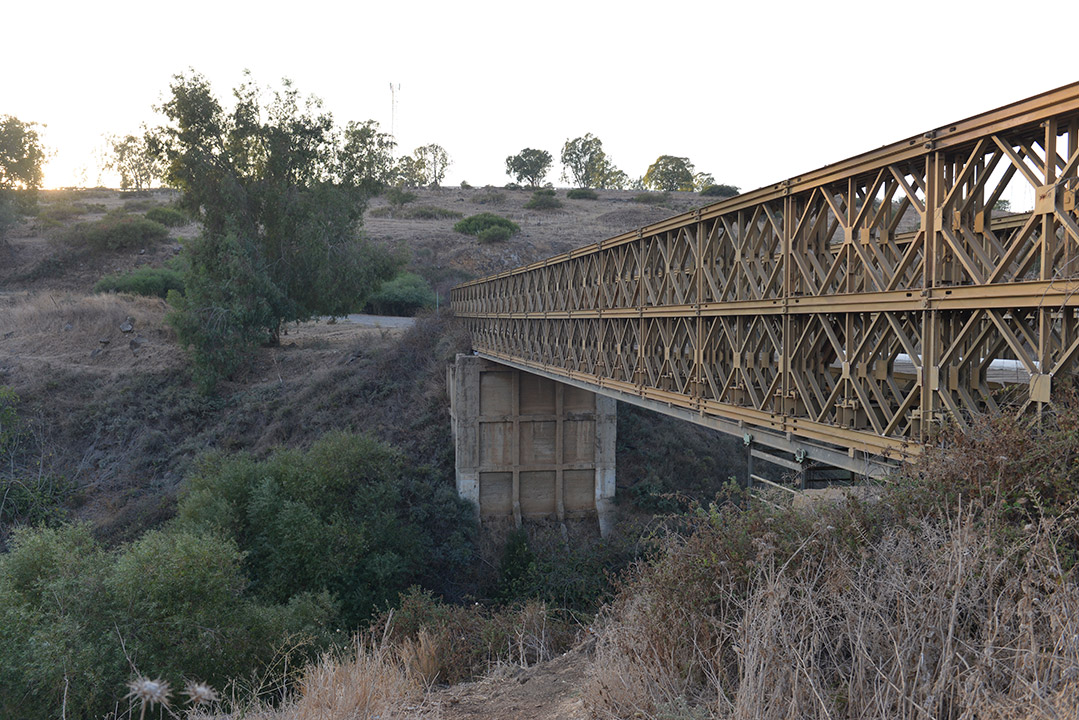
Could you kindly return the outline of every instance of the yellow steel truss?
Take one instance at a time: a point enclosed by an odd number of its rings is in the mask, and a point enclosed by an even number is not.
[[[453,311],[467,322],[476,350],[487,356],[605,391],[809,443],[896,460],[914,456],[947,419],[965,428],[974,413],[1040,414],[1075,368],[1079,351],[1079,247],[1079,87],[1076,83],[701,209],[514,270],[461,285],[453,290]],[[1003,193],[1024,186],[1035,200],[1030,212],[1008,213],[999,204]]]

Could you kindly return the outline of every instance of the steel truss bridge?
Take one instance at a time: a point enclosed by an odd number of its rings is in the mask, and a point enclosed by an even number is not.
[[[1076,83],[865,153],[841,162],[530,265],[461,285],[452,294],[453,309],[470,330],[475,351],[487,358],[742,436],[754,444],[868,475],[882,474],[890,464],[917,456],[947,421],[966,429],[975,414],[1004,412],[1039,417],[1075,370],[1079,351],[1079,220],[1076,205],[1079,171],[1079,87]],[[1008,213],[1001,199],[1032,198],[1026,212]]]

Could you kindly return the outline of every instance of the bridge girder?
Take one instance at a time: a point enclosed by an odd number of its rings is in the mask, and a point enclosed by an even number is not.
[[[947,421],[966,429],[975,414],[1008,412],[1039,417],[1075,370],[1079,353],[1079,223],[1075,199],[1079,183],[1079,87],[1076,83],[682,215],[533,264],[454,288],[453,311],[468,324],[476,350],[490,358],[616,396],[674,410],[696,422],[816,448],[836,459],[871,458],[875,467],[916,456]],[[998,201],[1019,186],[1035,198],[1029,212],[1007,213]]]

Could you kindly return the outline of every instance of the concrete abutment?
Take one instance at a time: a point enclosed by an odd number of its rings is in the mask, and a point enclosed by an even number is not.
[[[596,516],[602,536],[611,530],[615,484],[616,400],[476,356],[460,354],[448,369],[451,415],[456,454],[456,482],[459,495],[474,503],[480,519],[511,516],[518,527],[527,518],[564,520]]]

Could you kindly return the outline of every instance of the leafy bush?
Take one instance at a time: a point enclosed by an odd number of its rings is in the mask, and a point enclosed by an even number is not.
[[[541,601],[553,606],[579,613],[594,614],[613,594],[613,578],[638,558],[635,538],[640,535],[625,521],[620,536],[603,539],[589,537],[574,537],[568,544],[559,531],[552,527],[541,525],[514,531],[507,538],[499,564],[497,585],[493,596],[505,603]]]
[[[188,219],[186,214],[182,211],[176,208],[163,206],[158,206],[150,209],[145,213],[145,217],[150,220],[157,222],[168,227],[179,227],[188,224]]]
[[[182,295],[184,291],[184,278],[182,273],[172,269],[161,267],[156,268],[142,267],[128,273],[121,273],[105,276],[94,285],[94,292],[107,292],[126,293],[154,297],[166,298],[170,290],[174,290]]]
[[[67,519],[68,511],[64,506],[65,501],[76,491],[76,485],[68,480],[48,475],[31,474],[25,476],[6,478],[0,478],[0,526],[12,527],[18,525],[37,526],[41,525],[54,526]],[[7,532],[0,531],[0,547],[2,547]]]
[[[416,200],[417,196],[416,194],[400,187],[391,187],[385,192],[385,196],[390,205],[397,208]]]
[[[405,208],[394,214],[398,217],[405,219],[435,220],[442,219],[454,219],[463,217],[462,212],[431,206],[418,206],[414,207]]]
[[[700,195],[711,197],[733,197],[738,195],[740,191],[738,187],[732,185],[722,184],[713,184],[708,186],[701,190]]]
[[[121,214],[107,216],[99,221],[80,223],[69,230],[66,235],[67,242],[74,244],[84,244],[96,251],[111,251],[141,247],[149,243],[163,240],[168,237],[168,230],[164,225],[144,217]]]
[[[454,225],[454,230],[461,233],[472,235],[477,235],[484,230],[493,227],[502,227],[509,231],[510,235],[520,232],[520,226],[508,219],[492,213],[485,212],[470,216],[460,221]]]
[[[567,191],[566,198],[573,199],[594,200],[598,199],[598,194],[593,190],[589,188],[575,188]]]
[[[391,280],[384,283],[368,300],[369,311],[378,314],[402,316],[412,316],[422,309],[434,307],[436,302],[435,294],[425,279],[417,274],[404,271]]]
[[[4,551],[10,531],[17,525],[55,525],[68,517],[64,502],[77,490],[75,484],[68,480],[43,471],[36,432],[18,413],[20,399],[12,388],[0,385],[0,552]]]
[[[324,626],[333,609],[328,594],[296,596],[287,606],[258,603],[244,596],[246,581],[241,569],[242,555],[232,540],[175,530],[151,532],[116,552],[109,552],[94,540],[88,525],[16,530],[12,551],[0,557],[0,654],[5,660],[0,677],[0,717],[58,717],[63,702],[69,717],[103,717],[123,698],[134,661],[140,670],[182,688],[184,678],[195,678],[223,688],[229,679],[257,671],[272,662],[279,644],[325,637]]]
[[[426,469],[412,467],[398,451],[367,436],[334,433],[322,437],[309,451],[279,450],[262,462],[245,455],[212,454],[203,459],[179,504],[178,525],[193,532],[219,534],[234,541],[246,556],[245,567],[253,592],[268,602],[287,602],[305,592],[331,591],[340,605],[339,624],[354,629],[412,584],[442,587],[467,563],[471,553],[472,514],[469,505],[458,498],[452,481],[436,479]]]
[[[554,209],[562,207],[562,202],[555,196],[553,191],[548,192],[540,191],[536,191],[533,195],[529,202],[524,205],[525,209],[541,210]]]
[[[664,192],[659,193],[649,192],[642,192],[633,196],[632,201],[638,203],[643,204],[656,205],[663,204],[669,201],[670,197],[668,193]]]
[[[507,241],[513,234],[511,230],[502,226],[491,226],[479,232],[476,236],[478,241],[483,244],[489,244]]]

